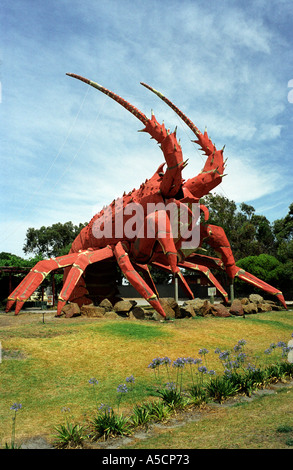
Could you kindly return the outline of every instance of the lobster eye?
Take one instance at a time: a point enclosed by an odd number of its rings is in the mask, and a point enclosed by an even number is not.
[[[158,173],[160,177],[163,177],[164,176],[164,172],[160,172]]]

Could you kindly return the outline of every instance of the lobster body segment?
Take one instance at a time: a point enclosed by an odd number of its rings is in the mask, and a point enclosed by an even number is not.
[[[210,267],[226,271],[231,283],[236,276],[276,297],[287,308],[283,295],[280,291],[236,266],[231,247],[223,229],[208,223],[208,209],[200,204],[200,209],[204,214],[204,222],[198,225],[199,213],[198,209],[200,198],[207,194],[221,182],[224,175],[223,149],[219,151],[211,141],[206,131],[202,134],[189,118],[161,93],[148,85],[141,83],[157,95],[176,112],[196,136],[195,143],[199,145],[207,157],[203,170],[196,176],[185,181],[182,177],[182,171],[187,164],[183,160],[182,149],[177,140],[176,131],[171,133],[152,115],[150,120],[138,109],[116,94],[98,84],[76,74],[66,74],[80,80],[104,93],[117,102],[141,121],[145,125],[141,131],[149,134],[161,147],[165,160],[150,179],[112,203],[94,216],[73,242],[68,255],[39,262],[9,296],[5,311],[9,311],[16,301],[15,315],[19,312],[23,305],[50,272],[60,268],[64,269],[63,286],[59,296],[57,315],[61,314],[62,309],[66,302],[77,302],[80,306],[94,302],[95,292],[88,280],[88,273],[93,278],[99,274],[99,267],[117,263],[123,274],[142,297],[164,318],[166,317],[148,267],[153,266],[173,274],[179,281],[187,296],[193,299],[193,294],[180,269],[201,271],[217,289],[224,301],[228,301],[227,293],[210,270]],[[197,251],[205,240],[219,255],[219,259],[200,255]],[[185,223],[178,219],[176,211],[186,214]],[[193,236],[194,226],[198,229],[199,236],[195,243]]]

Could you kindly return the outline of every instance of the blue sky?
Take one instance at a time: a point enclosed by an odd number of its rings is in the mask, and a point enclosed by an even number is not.
[[[145,82],[164,93],[203,131],[205,127],[218,149],[226,145],[227,175],[215,192],[239,203],[245,202],[254,206],[257,214],[263,214],[271,221],[286,215],[292,199],[293,104],[288,101],[288,82],[293,79],[293,4],[291,0],[206,1],[186,0],[106,0],[47,0],[2,0],[0,8],[1,33],[0,46],[0,74],[1,88],[0,119],[0,184],[1,202],[0,225],[0,250],[24,256],[22,249],[28,227],[37,228],[71,220],[76,224],[87,221],[106,204],[132,189],[151,176],[163,160],[160,149],[146,134],[137,132],[142,126],[138,120],[102,93],[64,74],[68,72],[82,75],[118,93],[148,115],[154,110],[157,119],[172,129],[178,125],[177,135],[181,140],[185,160],[189,157],[189,164],[184,171],[185,179],[197,175],[203,166],[205,160],[191,140],[195,137],[168,107],[139,83]]]

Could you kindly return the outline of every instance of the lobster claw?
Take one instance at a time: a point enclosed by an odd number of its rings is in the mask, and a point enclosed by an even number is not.
[[[223,159],[223,149],[218,151],[210,139],[206,131],[202,134],[195,124],[173,103],[160,92],[145,83],[141,82],[142,85],[154,93],[168,105],[185,123],[191,130],[195,134],[196,138],[193,142],[197,143],[204,152],[208,158],[200,175],[194,178],[189,179],[185,184],[185,185],[194,196],[199,198],[206,194],[219,184],[220,184],[224,175],[224,169],[225,165]]]
[[[161,193],[166,197],[174,197],[178,192],[182,184],[182,174],[183,160],[182,151],[177,141],[175,133],[167,135],[167,136],[162,143],[161,147],[165,157],[167,165],[166,171],[162,180],[160,187]]]

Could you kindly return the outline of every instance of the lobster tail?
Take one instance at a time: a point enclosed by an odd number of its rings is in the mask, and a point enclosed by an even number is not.
[[[97,89],[111,98],[115,101],[117,102],[126,109],[139,119],[139,120],[145,124],[147,123],[148,119],[142,112],[118,95],[102,86],[97,83],[78,75],[70,73],[65,74],[69,76],[77,79],[82,81],[87,84]]]

